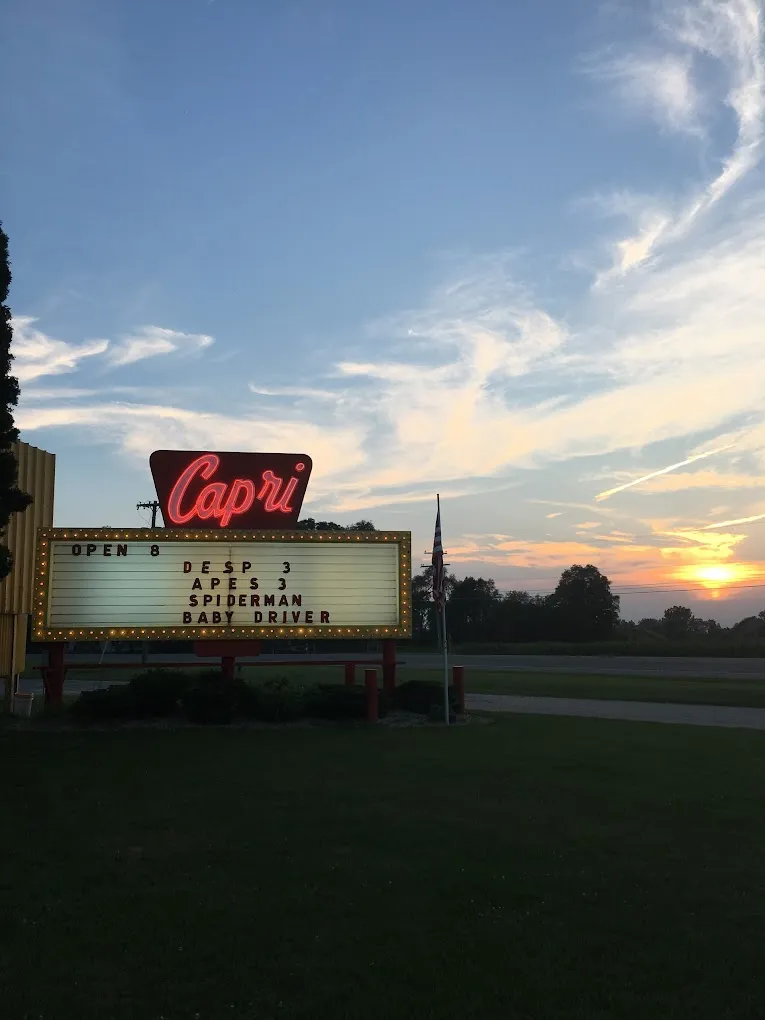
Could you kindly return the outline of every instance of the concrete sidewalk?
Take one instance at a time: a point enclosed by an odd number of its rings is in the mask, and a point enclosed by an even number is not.
[[[607,700],[540,697],[506,695],[468,694],[466,700],[467,708],[476,711],[499,712],[639,721],[702,726],[755,729],[765,729],[765,708],[756,708]]]

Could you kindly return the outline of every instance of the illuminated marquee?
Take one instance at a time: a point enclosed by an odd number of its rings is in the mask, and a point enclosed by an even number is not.
[[[36,641],[193,638],[206,639],[405,637],[411,636],[411,573],[409,532],[251,532],[218,528],[211,531],[92,529],[88,530],[50,529],[39,532],[34,627]],[[214,489],[216,507],[226,506],[226,494]],[[236,492],[229,486],[228,499]]]
[[[166,528],[208,527],[261,529],[271,527],[288,528],[296,525],[311,472],[312,460],[304,454],[233,453],[190,451],[155,451],[150,458],[150,466]]]

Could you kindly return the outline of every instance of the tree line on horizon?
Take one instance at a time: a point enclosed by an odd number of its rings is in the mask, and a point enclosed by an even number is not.
[[[556,642],[575,643],[619,641],[640,643],[693,642],[708,644],[727,639],[743,643],[765,642],[765,611],[745,618],[730,627],[724,627],[715,620],[698,618],[689,607],[678,605],[668,607],[660,618],[644,618],[637,622],[620,619],[620,598],[611,591],[611,582],[595,565],[573,565],[563,571],[554,592],[547,595],[532,594],[522,590],[500,591],[493,579],[469,576],[459,579],[448,572],[446,578],[448,636],[453,645]],[[438,640],[439,629],[432,597],[432,567],[427,567],[413,577],[413,637],[417,642],[434,643]]]

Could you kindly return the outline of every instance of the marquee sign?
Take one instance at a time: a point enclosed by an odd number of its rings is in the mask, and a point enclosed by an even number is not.
[[[206,531],[95,529],[91,530],[43,529],[38,533],[37,570],[35,583],[34,638],[39,641],[95,641],[111,639],[209,639],[407,637],[411,635],[411,544],[409,532],[326,532],[222,530],[224,525]],[[215,497],[197,495],[205,508],[238,504],[229,480],[228,496],[217,488]],[[188,505],[181,501],[181,510],[188,513]]]
[[[150,465],[164,522],[166,528],[212,527],[257,529],[266,528],[290,528],[296,525],[312,468],[311,458],[303,454],[274,454],[159,450],[151,454]]]

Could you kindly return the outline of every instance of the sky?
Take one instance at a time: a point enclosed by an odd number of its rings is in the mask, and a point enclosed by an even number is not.
[[[17,419],[24,440],[57,454],[56,525],[143,526],[135,503],[155,498],[147,458],[157,448],[304,452],[315,463],[303,514],[411,531],[426,563],[439,491],[448,561],[456,575],[492,576],[500,588],[548,592],[571,563],[594,563],[610,577],[626,618],[658,615],[674,603],[727,623],[765,608],[765,174],[765,13],[761,0],[526,0],[68,0],[1,0],[0,214],[11,243],[15,369],[22,387]]]

